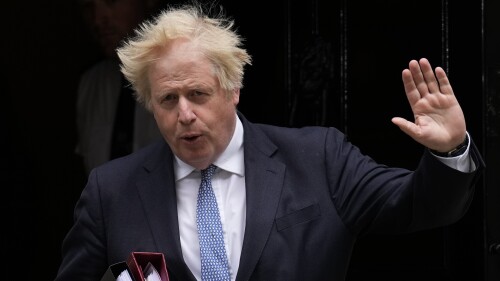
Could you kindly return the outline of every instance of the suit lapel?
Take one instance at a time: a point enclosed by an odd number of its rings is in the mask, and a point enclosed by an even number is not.
[[[151,160],[144,165],[146,172],[137,182],[137,189],[145,211],[146,217],[150,226],[152,235],[158,250],[164,253],[168,270],[173,276],[169,277],[173,280],[195,280],[189,269],[183,261],[179,232],[175,184],[175,179],[173,169],[173,156],[166,142],[162,147],[161,151],[151,156]]]
[[[239,268],[236,281],[250,280],[249,279],[261,255],[269,235],[272,229],[283,183],[285,171],[285,165],[271,158],[271,155],[277,150],[276,146],[269,141],[269,139],[247,122],[240,116],[244,125],[245,135],[244,143],[245,155],[246,206],[247,205],[245,236],[244,239]]]
[[[245,169],[246,189],[246,203],[247,207],[245,232],[239,268],[236,280],[241,281],[249,279],[257,264],[274,224],[275,215],[278,205],[283,183],[286,165],[271,158],[277,149],[275,145],[253,125],[246,121],[244,117],[240,115],[244,128]],[[137,183],[138,193],[143,204],[147,219],[158,250],[164,253],[168,270],[172,280],[196,281],[183,259],[180,241],[175,186],[173,170],[173,155],[166,142],[158,152],[150,156],[151,160],[144,165],[146,171]]]

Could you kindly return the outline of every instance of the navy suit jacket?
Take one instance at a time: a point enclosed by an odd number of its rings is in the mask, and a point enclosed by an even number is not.
[[[250,123],[240,114],[244,129],[244,152],[247,210],[246,226],[240,264],[236,280],[344,280],[353,246],[358,236],[367,233],[400,233],[447,225],[459,220],[466,211],[474,192],[474,184],[483,164],[476,147],[472,142],[470,153],[479,169],[471,173],[463,173],[447,167],[426,151],[415,171],[387,167],[362,154],[358,148],[349,143],[341,132],[333,128],[312,127],[300,128],[286,128]],[[125,260],[132,251],[151,251],[164,253],[171,280],[195,280],[182,258],[178,222],[172,152],[166,143],[161,141],[126,157],[109,162],[93,170],[75,209],[75,223],[62,244],[63,258],[56,281],[98,281],[111,264]]]

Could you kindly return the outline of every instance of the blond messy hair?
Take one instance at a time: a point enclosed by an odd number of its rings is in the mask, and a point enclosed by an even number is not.
[[[179,8],[171,7],[163,11],[152,20],[144,22],[135,32],[135,36],[126,41],[117,51],[118,56],[121,61],[121,71],[135,90],[137,100],[145,106],[148,110],[152,110],[151,99],[151,90],[148,78],[148,69],[153,62],[158,59],[160,51],[172,41],[179,38],[185,38],[196,43],[200,50],[212,63],[221,88],[228,90],[243,88],[244,65],[251,64],[251,58],[242,47],[242,40],[233,28],[235,22],[226,18],[220,13],[213,18],[204,13],[202,6],[194,4],[181,6]]]

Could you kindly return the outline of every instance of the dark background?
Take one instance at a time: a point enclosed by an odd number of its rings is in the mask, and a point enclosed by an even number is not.
[[[416,166],[423,149],[390,122],[392,116],[412,117],[401,82],[401,73],[411,59],[428,58],[433,66],[442,66],[448,73],[457,97],[466,115],[468,130],[485,157],[487,168],[478,185],[473,203],[465,217],[451,226],[407,235],[361,237],[354,251],[347,280],[473,280],[500,281],[500,255],[488,249],[500,241],[500,82],[500,4],[495,0],[470,1],[398,0],[373,1],[365,0],[320,0],[300,1],[282,0],[261,2],[219,1],[226,9],[227,14],[235,18],[236,24],[253,59],[253,65],[247,68],[239,109],[252,121],[287,126],[321,125],[338,127],[366,153],[383,163],[411,168]],[[83,26],[76,1],[53,0],[32,2],[12,1],[3,4],[1,22],[3,29],[1,44],[2,122],[1,184],[3,280],[35,279],[50,280],[54,278],[60,261],[61,241],[71,225],[73,208],[86,181],[80,159],[74,153],[76,137],[74,120],[77,82],[80,74],[100,57]]]

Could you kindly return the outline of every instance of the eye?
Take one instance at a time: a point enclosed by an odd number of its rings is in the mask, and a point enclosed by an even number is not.
[[[177,96],[172,94],[169,94],[165,96],[164,100],[169,101],[176,99],[177,99]]]
[[[178,100],[178,96],[175,94],[166,94],[162,99],[162,103],[170,103],[168,104],[174,103]]]
[[[193,91],[192,96],[201,96],[205,94],[204,92],[196,90],[197,91]]]

